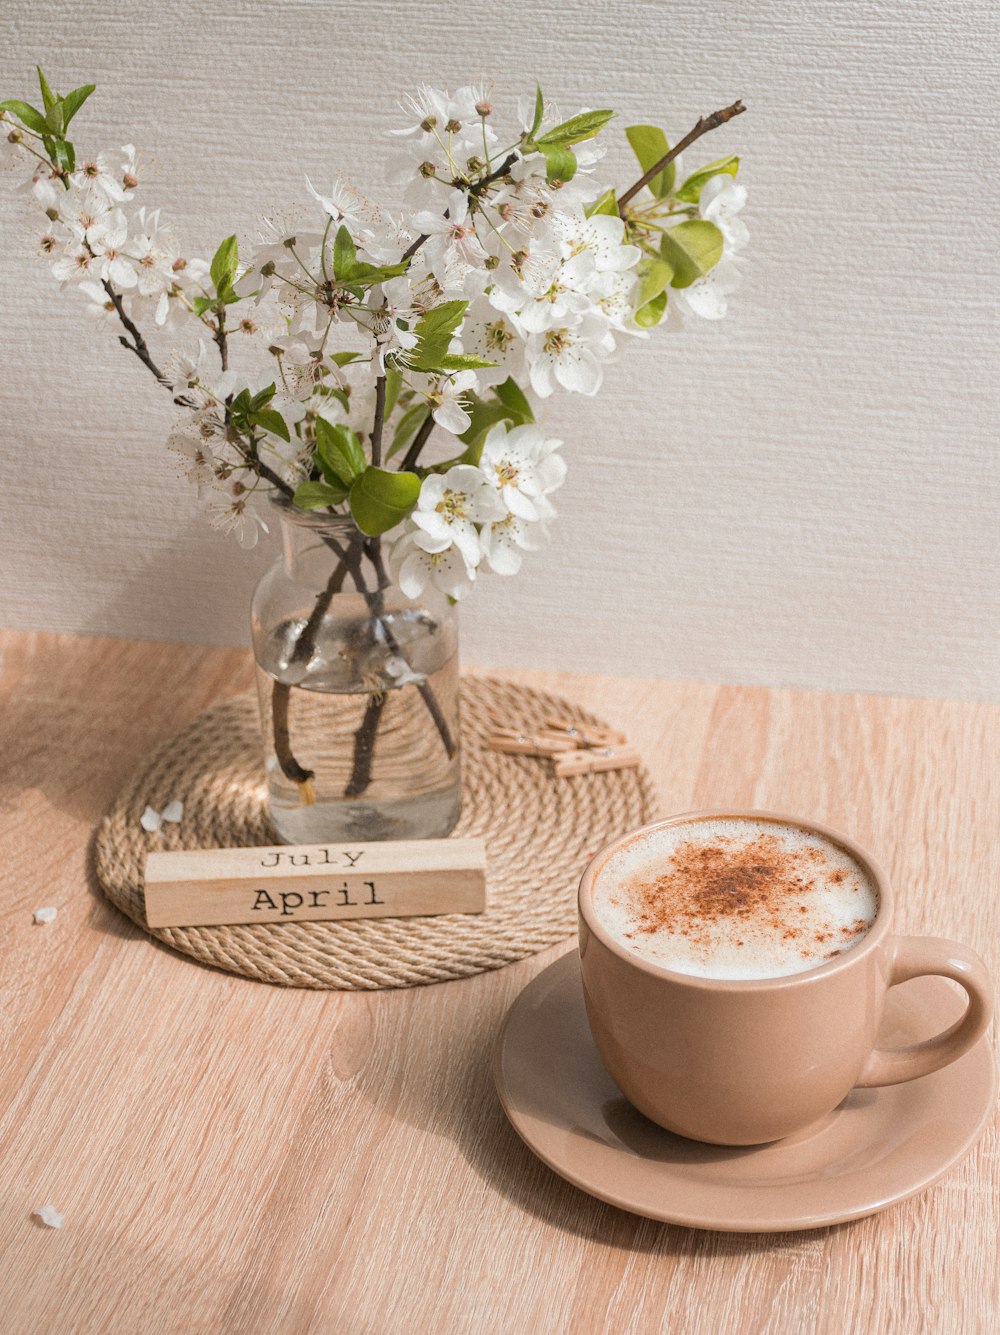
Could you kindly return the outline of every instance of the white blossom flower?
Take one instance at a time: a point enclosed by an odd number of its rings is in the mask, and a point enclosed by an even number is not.
[[[526,354],[530,367],[529,377],[532,388],[542,398],[550,397],[558,384],[571,391],[591,395],[596,394],[602,384],[603,372],[601,363],[614,348],[614,339],[603,320],[593,315],[584,317],[574,324],[568,324],[530,335],[526,348]]]
[[[177,249],[172,230],[160,222],[159,209],[150,213],[141,208],[137,213],[138,230],[130,245],[130,250],[135,262],[138,292],[143,296],[157,295],[172,287],[180,270],[175,270],[174,265],[177,258]]]
[[[209,507],[209,521],[213,527],[233,536],[244,549],[251,549],[257,546],[261,532],[268,532],[268,526],[261,516],[249,505],[249,494],[243,489],[242,484],[237,483],[233,494],[226,500],[213,503]]]
[[[489,295],[490,302],[497,309],[517,316],[519,325],[529,333],[544,331],[571,322],[588,310],[591,304],[586,289],[586,282],[557,255],[535,250],[527,261],[516,269],[510,268],[500,273]]]
[[[94,258],[88,246],[81,241],[65,248],[62,255],[51,265],[53,275],[61,282],[66,282],[83,279],[89,276],[94,268]]]
[[[144,173],[144,168],[137,156],[136,147],[131,144],[123,145],[121,151],[123,156],[121,167],[123,189],[127,192],[133,191],[139,186]]]
[[[441,215],[426,211],[417,213],[413,220],[414,226],[428,238],[423,248],[426,257],[440,279],[447,281],[463,276],[466,268],[482,266],[488,256],[476,232],[474,215],[470,215],[468,197],[464,192],[455,190],[450,192],[443,203]]]
[[[523,520],[530,521],[550,517],[554,512],[546,497],[564,483],[566,471],[565,462],[557,452],[563,442],[554,438],[546,438],[542,429],[535,424],[526,424],[509,429],[502,422],[492,428],[484,440],[479,469],[498,491],[506,509]]]
[[[306,184],[310,193],[316,200],[324,212],[337,224],[345,224],[351,232],[360,227],[362,221],[359,208],[360,201],[356,192],[340,180],[335,180],[328,195],[323,195],[315,189],[307,175]]]
[[[454,435],[461,435],[471,424],[471,418],[463,402],[468,394],[478,387],[477,371],[467,370],[438,380],[427,392],[427,397],[432,407],[432,415],[435,422]]]
[[[167,438],[167,448],[184,457],[187,462],[185,469],[185,477],[200,489],[214,481],[216,476],[217,461],[211,443],[216,433],[197,415],[187,422],[174,428]]]
[[[109,323],[113,324],[118,322],[118,314],[113,301],[102,284],[91,280],[84,280],[78,284],[78,290],[88,298],[87,314],[102,324]]]
[[[679,289],[671,289],[668,309],[673,306],[675,314],[689,313],[702,318],[715,320],[724,318],[728,309],[727,297],[739,287],[741,278],[737,260],[724,257],[706,274],[687,287]]]
[[[117,175],[110,167],[106,155],[99,152],[95,157],[80,163],[70,177],[72,183],[87,192],[97,200],[101,199],[115,203],[121,203],[126,197],[126,192]]]
[[[553,215],[552,228],[559,240],[564,258],[573,263],[573,271],[582,275],[592,272],[623,271],[634,267],[642,256],[639,247],[624,243],[624,222],[619,216],[595,215],[591,217],[560,211]]]
[[[483,471],[474,466],[460,464],[451,468],[444,474],[430,474],[423,482],[416,507],[410,517],[413,524],[423,532],[419,543],[427,552],[442,552],[452,545],[456,546],[468,566],[476,567],[482,554],[476,525],[501,518],[506,507]]]
[[[453,98],[446,90],[438,90],[424,84],[419,86],[413,94],[408,94],[400,108],[416,117],[416,123],[388,131],[394,137],[419,138],[430,135],[436,128],[444,137],[448,132],[449,125],[458,127],[450,132],[454,135],[470,122],[479,130],[479,119],[476,109],[477,91],[470,87],[460,88]]]
[[[495,363],[494,367],[477,369],[479,384],[485,387],[501,383],[509,377],[519,379],[525,371],[524,333],[515,315],[502,312],[494,307],[486,295],[470,304],[465,314],[461,338],[463,348],[466,352]]]
[[[392,568],[401,591],[409,598],[419,598],[428,584],[458,601],[468,590],[475,578],[476,570],[468,565],[458,548],[452,545],[440,550],[429,550],[425,544],[435,545],[428,535],[420,531],[408,530],[392,546],[390,557]]]
[[[106,279],[120,289],[126,289],[137,286],[138,281],[136,271],[123,249],[128,241],[128,222],[121,210],[116,209],[104,215],[100,221],[87,230],[87,242],[95,257],[94,270],[101,279]]]
[[[522,552],[537,550],[542,546],[542,539],[548,536],[545,522],[529,522],[510,512],[501,519],[483,526],[480,535],[483,555],[490,569],[497,574],[508,576],[518,573],[523,560]]]
[[[721,173],[710,178],[701,190],[699,198],[699,212],[702,218],[714,223],[722,233],[727,253],[740,251],[749,241],[749,231],[742,219],[737,216],[747,201],[747,189],[727,174]]]

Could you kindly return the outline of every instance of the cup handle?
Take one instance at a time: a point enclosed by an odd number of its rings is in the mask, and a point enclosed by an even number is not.
[[[891,1085],[921,1077],[947,1066],[967,1051],[988,1028],[993,1010],[992,991],[985,964],[972,950],[958,943],[940,938],[896,937],[893,942],[894,954],[889,986],[920,976],[937,975],[956,980],[967,991],[968,1003],[965,1012],[954,1024],[933,1038],[904,1049],[894,1050],[874,1049],[856,1083],[861,1088]]]

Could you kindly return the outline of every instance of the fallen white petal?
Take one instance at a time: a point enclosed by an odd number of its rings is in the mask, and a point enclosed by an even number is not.
[[[39,1218],[46,1225],[53,1228],[60,1228],[64,1220],[64,1215],[57,1210],[52,1204],[46,1204],[33,1212],[34,1216]]]
[[[52,922],[56,917],[58,911],[56,907],[49,906],[36,909],[33,914],[33,918],[35,923],[43,924]]]
[[[165,806],[162,813],[162,820],[171,823],[179,823],[182,819],[184,807],[181,801],[175,799]]]
[[[162,816],[150,806],[148,804],[140,818],[140,823],[143,829],[149,832],[155,832],[159,830],[162,823]]]

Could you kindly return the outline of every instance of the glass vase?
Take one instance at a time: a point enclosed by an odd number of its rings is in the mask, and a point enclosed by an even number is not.
[[[349,517],[308,513],[278,502],[284,554],[259,581],[252,603],[252,627],[271,821],[280,838],[289,843],[357,842],[446,836],[456,824],[461,808],[457,613],[444,594],[429,588],[418,600],[407,598],[389,577],[380,539],[365,538]]]

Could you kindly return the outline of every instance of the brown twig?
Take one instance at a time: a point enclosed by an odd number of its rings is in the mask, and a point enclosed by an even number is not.
[[[382,440],[385,412],[386,390],[386,377],[383,373],[376,378],[376,398],[373,425],[371,435],[371,462],[374,467],[381,467]]]
[[[361,723],[355,732],[352,772],[344,791],[346,797],[358,796],[370,786],[375,742],[379,725],[386,703],[386,693],[376,693],[368,696]]]
[[[219,350],[221,368],[223,372],[228,371],[228,344],[225,323],[225,307],[221,302],[216,311],[217,324],[213,338]]]
[[[303,767],[292,753],[289,726],[290,684],[275,680],[272,692],[272,729],[275,754],[282,772],[287,778],[299,786],[301,796],[306,805],[312,805],[315,800],[313,782],[315,775],[314,771]]]
[[[121,346],[133,352],[154,376],[161,385],[172,391],[170,382],[153,359],[147,344],[139,328],[125,312],[122,296],[113,287],[109,281],[105,279],[102,284],[131,340],[122,335],[118,336]],[[181,406],[193,406],[189,400],[177,397],[174,401]]]
[[[432,689],[426,681],[417,684],[418,691],[439,733],[449,759],[453,759],[457,752],[457,747],[449,727]],[[385,566],[380,545],[377,541],[373,544],[366,544],[366,549],[375,569],[380,589],[388,586],[390,582]],[[388,641],[394,652],[398,652],[398,645],[388,628],[384,627]]]
[[[272,690],[272,728],[275,754],[282,772],[290,780],[298,784],[307,804],[314,791],[308,786],[315,777],[314,771],[306,768],[298,762],[292,750],[288,718],[291,684],[275,680]],[[327,584],[318,596],[308,619],[295,641],[290,658],[291,663],[301,664],[308,661],[313,652],[320,627],[334,597],[342,588],[348,573],[348,566],[342,559],[334,569]]]
[[[719,127],[746,110],[741,99],[727,107],[706,117],[701,117],[689,133],[672,148],[619,197],[618,204],[619,215],[630,200],[661,171],[682,152],[704,134]]]
[[[435,425],[432,414],[429,410],[427,418],[422,422],[411,443],[400,465],[400,471],[409,471],[415,464]]]

